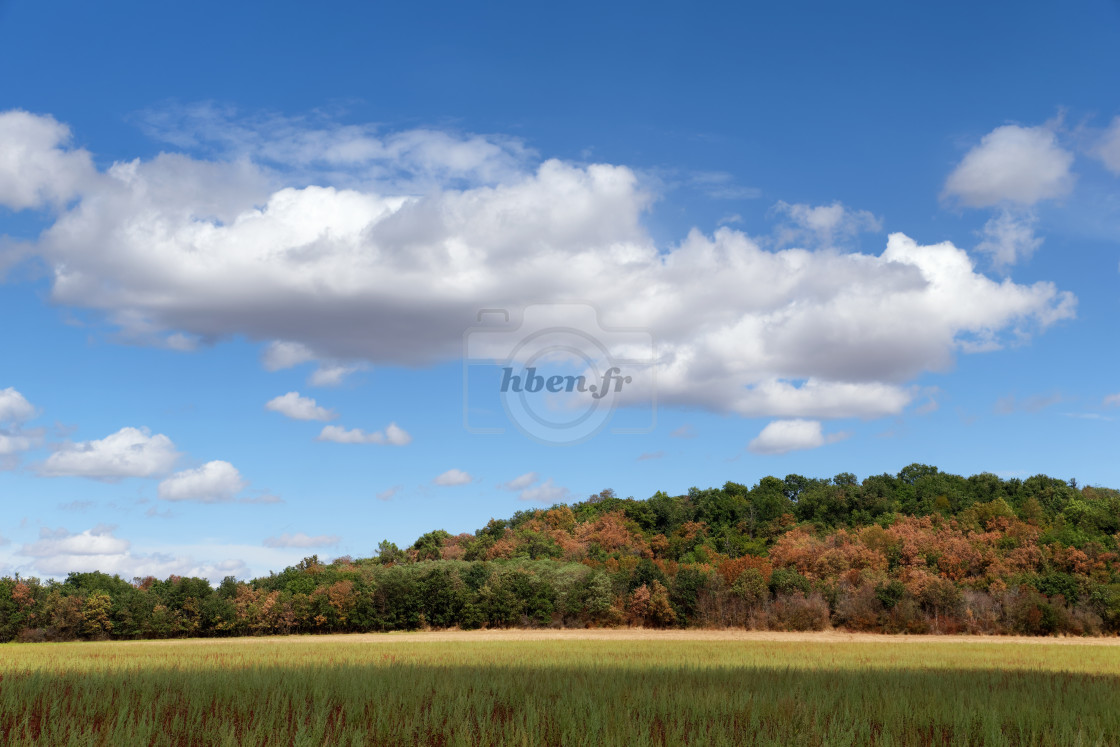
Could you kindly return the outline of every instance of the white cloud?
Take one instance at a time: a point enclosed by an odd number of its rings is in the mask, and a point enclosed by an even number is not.
[[[177,472],[159,483],[158,492],[160,498],[169,501],[196,501],[205,503],[230,501],[248,485],[234,466],[227,461],[210,461],[200,467]]]
[[[164,346],[169,349],[181,352],[192,352],[198,348],[199,340],[181,333],[175,333],[168,336],[164,339]]]
[[[1003,269],[1029,258],[1042,243],[1043,239],[1035,236],[1034,229],[1037,219],[1032,213],[1003,209],[994,217],[987,221],[981,232],[983,240],[976,248],[977,251],[989,254],[995,267]]]
[[[690,424],[685,424],[680,426],[671,432],[669,436],[676,438],[688,439],[695,438],[697,434],[694,427]]]
[[[300,343],[280,341],[274,341],[267,346],[262,355],[262,363],[266,370],[275,371],[290,368],[315,359],[315,354],[311,349]]]
[[[518,498],[523,501],[540,503],[549,505],[561,502],[570,496],[570,492],[568,488],[556,484],[552,478],[548,478],[545,482],[539,485],[527,488],[521,491]]]
[[[433,479],[434,484],[442,486],[455,486],[467,484],[472,482],[474,478],[470,474],[458,469],[450,469]]]
[[[134,553],[130,542],[114,536],[115,527],[99,525],[74,535],[64,529],[54,530],[40,529],[40,540],[21,547],[20,554],[31,558],[31,566],[38,573],[49,576],[63,576],[71,572],[99,571],[110,574],[117,574],[126,579],[149,576],[163,579],[171,575],[203,577],[215,582],[227,575],[246,575],[245,563],[239,560],[229,559],[215,563],[200,563],[188,556],[177,556],[161,553]]]
[[[277,537],[269,537],[264,540],[264,546],[274,548],[298,548],[327,547],[337,545],[341,538],[335,535],[327,535],[309,536],[304,533],[300,532],[293,534],[285,533]]]
[[[36,416],[36,410],[24,396],[13,387],[0,390],[0,423],[20,423]]]
[[[636,461],[642,462],[643,461],[661,460],[665,455],[665,451],[655,451],[653,452],[645,452],[639,455]]]
[[[1101,160],[1109,171],[1120,176],[1120,116],[1116,116],[1098,142],[1092,153]]]
[[[391,501],[403,487],[399,485],[395,485],[377,493],[376,498],[382,501]]]
[[[384,431],[368,433],[358,428],[348,430],[340,426],[325,425],[316,440],[348,444],[371,444],[403,446],[409,444],[413,438],[408,433],[394,423],[390,423]]]
[[[780,200],[773,208],[774,212],[788,216],[790,223],[778,229],[776,239],[778,245],[782,246],[802,241],[829,246],[838,240],[853,237],[863,232],[882,232],[882,222],[868,211],[848,209],[838,201],[826,206],[812,206],[805,204],[790,204]]]
[[[823,434],[821,422],[796,419],[794,420],[779,420],[769,423],[747,447],[751,452],[762,454],[781,454],[796,450],[813,449],[846,438],[847,433]]]
[[[356,371],[360,370],[361,366],[355,365],[331,364],[321,365],[309,376],[308,382],[311,386],[320,387],[331,387],[340,385],[347,376]]]
[[[1009,202],[1030,206],[1040,201],[1065,196],[1072,189],[1074,178],[1070,170],[1074,156],[1059,145],[1054,132],[1046,127],[1026,127],[1008,125],[997,128],[983,137],[980,143],[969,151],[945,182],[944,195],[959,198],[963,204],[972,207],[987,207]]]
[[[310,361],[319,361],[319,365],[308,379],[308,384],[317,387],[327,387],[338,386],[350,374],[361,369],[363,365],[333,362],[324,360],[310,348],[302,343],[283,341],[273,341],[264,350],[261,358],[262,364],[268,371],[276,371],[294,367]]]
[[[538,479],[538,474],[535,472],[528,472],[516,477],[509,481],[500,485],[499,487],[506,490],[519,491],[535,483]]]
[[[40,530],[40,540],[23,547],[22,554],[32,557],[46,557],[60,555],[112,555],[126,552],[130,546],[129,542],[113,537],[114,526],[100,525],[77,534],[72,534],[63,529],[54,531],[44,528]]]
[[[266,403],[265,408],[297,420],[309,420],[326,421],[337,417],[336,413],[329,409],[318,406],[314,399],[302,396],[297,392],[293,391],[277,397]]]
[[[518,499],[523,501],[550,504],[561,502],[570,495],[569,488],[557,485],[551,477],[538,485],[540,478],[537,472],[528,472],[498,486],[502,489],[518,492]],[[454,469],[437,478],[437,484],[461,484],[453,480],[459,480],[464,483],[471,481],[471,477]],[[440,478],[448,478],[448,482],[439,483]]]
[[[37,436],[38,432],[36,430],[36,435],[18,432],[5,432],[0,429],[0,457],[7,457],[30,449],[37,445],[40,440]]]
[[[1103,403],[1106,406],[1120,406],[1120,392],[1115,394],[1109,395],[1104,398]]]
[[[15,469],[19,463],[18,454],[40,445],[45,430],[41,429],[24,430],[23,425],[24,421],[32,419],[38,414],[36,408],[18,391],[13,386],[0,390],[0,470]]]
[[[18,110],[0,111],[0,204],[17,211],[49,205],[60,206],[83,189],[95,183],[97,176],[89,153],[81,149],[71,150],[66,147],[71,137],[69,129],[49,116],[41,116]]]
[[[658,402],[744,415],[786,418],[871,417],[900,413],[913,398],[908,382],[925,372],[947,369],[957,353],[990,350],[1074,315],[1075,299],[1048,283],[998,283],[975,271],[967,252],[947,243],[923,246],[896,232],[879,255],[797,249],[765,250],[743,232],[723,226],[710,236],[695,230],[677,246],[657,247],[641,224],[642,213],[653,199],[629,168],[604,164],[582,166],[551,160],[527,169],[524,153],[500,141],[419,133],[394,135],[285,121],[236,121],[208,109],[199,113],[201,135],[167,125],[160,132],[191,147],[218,142],[220,151],[247,156],[239,161],[205,161],[175,153],[114,165],[30,247],[53,269],[53,301],[102,311],[126,331],[169,330],[207,341],[237,335],[274,343],[264,354],[265,367],[280,368],[315,358],[327,373],[344,361],[410,366],[457,359],[479,308],[521,308],[579,297],[597,307],[604,325],[648,329],[659,344]],[[839,207],[789,206],[798,227],[832,239],[872,225],[873,216]],[[275,163],[310,167],[325,186],[297,186],[306,173],[275,168]],[[326,430],[320,438],[365,442],[362,431]],[[59,150],[30,140],[25,147]],[[356,176],[373,163],[372,177]]]
[[[147,428],[125,427],[115,433],[98,440],[68,444],[49,456],[39,467],[39,473],[49,476],[78,476],[109,480],[115,480],[128,477],[151,477],[167,473],[172,469],[179,456],[172,441],[165,435],[159,434],[152,436]]]
[[[323,118],[285,117],[273,114],[241,115],[232,109],[208,104],[198,104],[147,112],[141,122],[150,135],[181,148],[212,153],[229,160],[250,159],[299,173],[303,177],[329,178],[335,181],[372,182],[389,189],[419,195],[449,183],[496,184],[517,177],[533,152],[516,139],[503,136],[462,135],[443,131],[420,129],[398,132],[380,132],[376,125],[341,125]]]

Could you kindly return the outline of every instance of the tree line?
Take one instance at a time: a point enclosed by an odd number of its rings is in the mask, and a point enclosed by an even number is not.
[[[848,472],[830,478],[766,477],[751,487],[736,483],[675,496],[659,492],[647,499],[622,498],[606,489],[579,503],[522,511],[470,533],[427,532],[406,549],[384,540],[369,557],[321,560],[315,555],[277,573],[243,582],[229,576],[216,586],[202,578],[125,579],[98,572],[71,573],[64,581],[14,577],[0,578],[0,640],[122,639],[529,626],[739,627],[782,630],[813,630],[834,626],[852,630],[918,633],[1120,634],[1120,492],[1039,475],[1022,481],[985,473],[966,478],[914,463],[894,475],[874,475],[861,481]]]

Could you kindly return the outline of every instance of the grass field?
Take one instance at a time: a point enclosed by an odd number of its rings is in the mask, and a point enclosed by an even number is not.
[[[508,633],[405,634],[128,643],[6,644],[0,647],[0,744],[151,745],[474,745],[680,745],[760,744],[771,745],[1120,745],[1120,645],[822,635],[649,634],[630,631],[554,635],[512,631]]]

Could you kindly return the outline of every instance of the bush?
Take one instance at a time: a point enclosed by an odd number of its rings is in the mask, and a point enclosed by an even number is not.
[[[16,640],[21,643],[38,643],[52,641],[56,640],[46,628],[27,628],[20,631],[16,637]]]
[[[730,590],[732,595],[743,602],[748,609],[755,609],[769,599],[769,590],[763,574],[757,568],[747,568],[738,577]]]
[[[890,633],[923,634],[930,632],[929,623],[916,599],[904,597],[895,607],[885,613],[883,631]]]
[[[808,594],[812,588],[809,580],[793,568],[777,568],[772,572],[769,587],[775,596],[783,595],[787,596],[799,591],[804,595]]]
[[[1051,635],[1065,628],[1065,610],[1060,606],[1053,604],[1043,595],[1031,587],[1023,586],[1013,595],[1008,610],[1008,617],[1013,629],[1017,632],[1029,635]]]
[[[850,588],[841,594],[837,604],[836,613],[837,623],[851,630],[864,631],[876,630],[880,624],[880,619],[883,607],[878,598],[877,589],[867,584],[857,588]]]
[[[962,596],[962,618],[967,632],[972,633],[997,634],[1005,632],[1000,621],[1002,611],[998,602],[987,592],[975,590],[966,590]]]
[[[874,594],[876,598],[883,607],[888,610],[893,609],[903,597],[906,590],[904,584],[896,579],[891,581],[877,585],[874,590]]]
[[[806,595],[800,591],[794,593],[780,596],[773,605],[771,613],[771,628],[788,631],[817,631],[827,629],[829,622],[829,608],[827,602],[818,594]]]

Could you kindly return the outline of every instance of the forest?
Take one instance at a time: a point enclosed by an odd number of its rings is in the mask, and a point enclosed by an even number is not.
[[[0,641],[94,640],[513,627],[725,627],[800,631],[833,628],[872,632],[1056,635],[1117,635],[1120,631],[1120,491],[1043,476],[1006,479],[986,472],[965,478],[915,463],[894,474],[859,478],[847,472],[823,480],[795,475],[764,478],[751,487],[733,482],[672,497],[660,491],[647,499],[621,498],[608,488],[576,504],[520,511],[507,519],[493,519],[474,533],[427,532],[405,549],[385,540],[366,558],[305,559],[296,565],[246,582],[229,576],[215,587],[206,579],[185,577],[124,579],[99,572],[73,572],[63,581],[16,577],[0,578]]]

